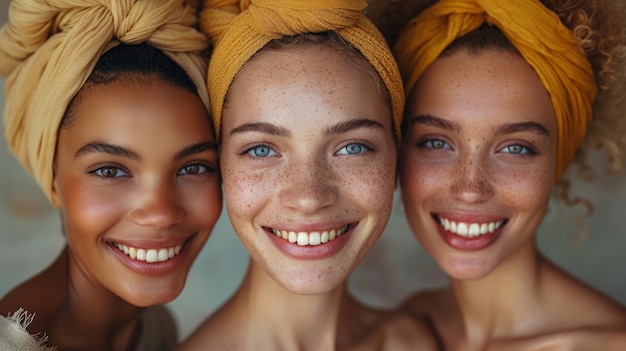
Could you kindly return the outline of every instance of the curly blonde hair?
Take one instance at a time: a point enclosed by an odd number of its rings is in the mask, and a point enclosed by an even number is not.
[[[570,196],[571,176],[576,175],[587,181],[594,179],[595,173],[588,159],[591,151],[606,150],[608,158],[604,173],[613,175],[622,171],[626,150],[626,100],[624,96],[626,89],[626,6],[623,0],[539,0],[548,8],[557,14],[564,25],[570,28],[579,41],[581,48],[585,53],[594,71],[598,93],[593,106],[593,120],[587,131],[585,138],[569,168],[570,172],[563,176],[555,186],[554,197],[568,206],[582,205],[587,209],[578,219],[583,232],[577,239],[584,239],[588,234],[588,230],[583,221],[593,213],[593,205],[588,199]],[[406,23],[420,12],[436,2],[436,0],[415,0],[409,1],[387,0],[370,0],[367,15],[378,27],[392,46]],[[575,174],[570,173],[574,168]]]

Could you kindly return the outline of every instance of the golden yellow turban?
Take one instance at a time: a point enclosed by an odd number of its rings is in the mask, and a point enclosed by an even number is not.
[[[476,29],[486,22],[496,26],[501,30],[535,71],[551,97],[558,123],[558,146],[556,176],[557,181],[571,162],[585,135],[588,126],[592,118],[592,104],[597,90],[591,65],[582,51],[576,37],[560,20],[558,16],[536,0],[440,0],[408,23],[395,44],[394,51],[405,83],[405,91],[409,94],[423,73],[453,41]]]
[[[187,72],[198,88],[198,93],[208,108],[208,95],[205,82],[207,62],[198,54],[208,46],[208,38],[196,29],[197,21],[197,7],[180,0],[14,0],[9,9],[9,22],[0,29],[0,75],[7,77],[5,88],[5,104],[4,116],[5,134],[11,150],[29,173],[33,176],[50,199],[53,176],[53,166],[58,127],[69,103],[85,82],[102,53],[120,43],[136,44],[147,42],[162,50]]]
[[[383,37],[373,24],[361,14],[368,4],[363,0],[322,0],[316,1],[302,0],[205,0],[203,9],[200,14],[201,29],[207,33],[213,42],[214,49],[209,66],[208,83],[215,128],[219,134],[224,99],[235,76],[246,62],[258,51],[273,39],[307,33],[334,31],[357,48],[376,70],[390,93],[395,134],[398,141],[400,140],[400,125],[403,113],[404,95],[402,84],[397,65]]]

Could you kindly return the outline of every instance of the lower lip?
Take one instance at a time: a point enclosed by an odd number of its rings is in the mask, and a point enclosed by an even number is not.
[[[337,254],[345,247],[357,225],[350,225],[349,230],[334,239],[319,245],[313,245],[301,246],[281,238],[270,232],[266,231],[272,242],[282,253],[293,258],[301,260],[319,260],[331,257]]]
[[[133,271],[140,274],[149,275],[164,275],[170,273],[176,269],[184,260],[189,251],[189,245],[194,238],[189,238],[185,243],[178,254],[166,261],[154,262],[149,262],[132,259],[114,246],[108,245],[110,250],[116,255],[121,262]]]
[[[500,236],[502,227],[492,233],[483,234],[476,237],[468,238],[463,237],[445,230],[443,226],[438,222],[436,222],[439,234],[445,243],[452,248],[462,251],[476,251],[484,249],[492,245]]]

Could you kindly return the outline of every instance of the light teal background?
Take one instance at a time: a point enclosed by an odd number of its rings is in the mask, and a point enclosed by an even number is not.
[[[576,217],[582,208],[569,209],[554,203],[539,233],[540,246],[546,254],[575,275],[621,302],[626,302],[626,172],[616,176],[598,178],[594,185],[578,184],[574,189],[575,193],[593,201],[596,207],[596,214],[586,222],[591,229],[591,235],[585,243],[577,244],[573,239],[580,231],[575,222]],[[17,284],[47,266],[60,251],[64,243],[61,233],[58,213],[49,204],[33,180],[26,174],[7,150],[6,141],[0,142],[0,297]],[[350,287],[355,294],[370,304],[383,307],[392,306],[416,289],[446,284],[446,278],[414,239],[404,220],[400,203],[396,198],[394,213],[382,238],[351,278]],[[248,256],[230,227],[225,210],[209,241],[196,262],[189,276],[188,282],[182,295],[169,305],[178,319],[182,336],[186,335],[229,296],[237,287],[246,267]],[[6,21],[6,0],[0,3],[0,25]],[[4,109],[4,97],[0,96],[0,109]],[[598,164],[602,163],[603,155],[597,154]],[[4,89],[4,79],[0,79],[0,88]]]

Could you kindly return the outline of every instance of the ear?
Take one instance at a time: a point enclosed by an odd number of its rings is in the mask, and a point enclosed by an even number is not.
[[[58,179],[56,169],[56,161],[53,167],[53,177],[51,191],[50,195],[50,199],[54,207],[58,208],[62,208],[62,203],[60,194],[59,190]]]

